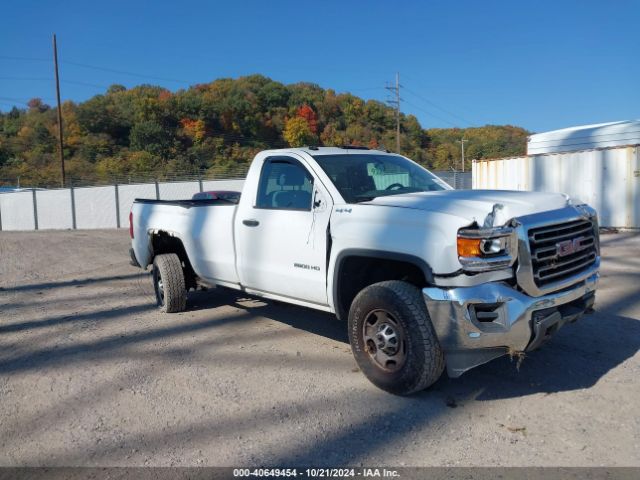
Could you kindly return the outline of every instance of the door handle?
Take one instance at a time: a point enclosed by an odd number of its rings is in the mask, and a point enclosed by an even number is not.
[[[259,221],[252,219],[246,219],[241,222],[245,225],[251,227],[255,227],[259,225]]]

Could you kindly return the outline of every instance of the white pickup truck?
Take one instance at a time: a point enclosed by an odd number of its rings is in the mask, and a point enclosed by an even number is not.
[[[428,387],[440,377],[445,367],[452,378],[504,354],[517,354],[537,348],[563,325],[592,310],[600,261],[597,215],[593,209],[562,194],[503,191],[457,191],[416,163],[400,155],[354,147],[311,147],[262,151],[253,160],[238,203],[222,200],[188,200],[178,201],[136,200],[131,211],[132,262],[144,268],[153,264],[153,278],[158,304],[167,313],[186,309],[187,291],[200,285],[229,287],[257,296],[334,313],[347,321],[350,344],[361,371],[377,386],[395,394],[408,394]]]

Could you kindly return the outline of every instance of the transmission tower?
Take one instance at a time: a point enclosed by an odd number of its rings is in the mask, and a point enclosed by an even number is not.
[[[387,84],[386,89],[390,91],[393,97],[387,100],[387,104],[395,108],[396,126],[396,152],[400,154],[400,101],[401,103],[400,90],[401,86],[399,82],[399,73],[396,73],[395,85]]]

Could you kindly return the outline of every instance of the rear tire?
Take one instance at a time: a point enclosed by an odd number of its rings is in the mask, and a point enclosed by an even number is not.
[[[176,254],[162,254],[155,257],[153,264],[153,280],[157,303],[162,312],[173,313],[184,311],[186,307],[186,299],[187,295],[184,274],[181,261]]]
[[[378,387],[393,394],[406,395],[425,389],[437,381],[443,373],[445,364],[444,356],[436,335],[420,290],[407,282],[393,280],[377,283],[363,289],[355,298],[351,306],[348,319],[350,344],[358,366],[369,380]]]

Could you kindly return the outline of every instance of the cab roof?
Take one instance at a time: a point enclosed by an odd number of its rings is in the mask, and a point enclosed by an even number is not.
[[[393,154],[392,152],[381,150],[370,149],[366,147],[347,146],[343,147],[306,146],[304,147],[295,147],[280,149],[268,150],[269,153],[283,153],[288,152],[292,153],[299,152],[303,152],[311,156],[326,155],[339,155],[352,154],[356,155],[361,154],[371,154],[382,155]]]

